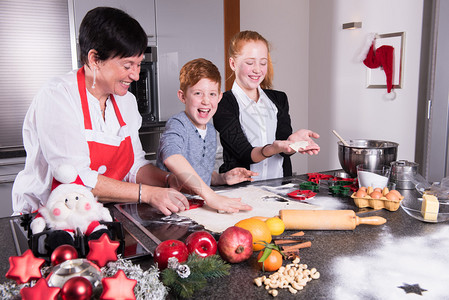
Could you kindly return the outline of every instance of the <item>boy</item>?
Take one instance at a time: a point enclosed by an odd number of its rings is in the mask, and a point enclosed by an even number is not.
[[[180,89],[178,93],[179,100],[185,104],[185,110],[169,119],[166,124],[166,128],[161,137],[157,157],[157,167],[174,173],[180,184],[192,194],[199,194],[208,206],[217,210],[232,213],[241,210],[250,210],[251,207],[241,202],[240,198],[230,198],[216,194],[209,185],[235,184],[244,181],[252,181],[252,177],[258,174],[243,168],[236,168],[222,174],[218,174],[213,170],[215,162],[216,146],[216,131],[210,121],[215,113],[219,102],[222,96],[221,89],[221,77],[218,68],[211,62],[200,57],[187,63],[180,70]]]

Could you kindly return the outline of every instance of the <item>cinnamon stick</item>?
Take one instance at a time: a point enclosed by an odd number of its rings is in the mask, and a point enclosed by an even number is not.
[[[274,243],[277,245],[290,244],[295,243],[295,244],[299,242],[296,240],[289,240],[281,239],[279,240],[274,240]]]
[[[297,232],[289,236],[304,236],[304,232],[302,231],[298,231],[300,232]]]
[[[283,251],[289,252],[297,250],[304,248],[306,248],[311,247],[311,243],[310,241],[306,241],[308,242],[300,243],[295,245],[291,245],[283,246]]]

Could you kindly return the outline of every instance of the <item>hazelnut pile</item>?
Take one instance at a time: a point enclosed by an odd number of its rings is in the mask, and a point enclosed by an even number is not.
[[[264,285],[266,290],[275,298],[278,294],[278,288],[284,289],[288,289],[290,293],[295,294],[300,290],[301,290],[305,287],[307,283],[313,279],[318,279],[320,275],[316,268],[312,268],[309,270],[307,264],[299,264],[300,260],[298,256],[291,264],[287,264],[285,267],[283,266],[276,272],[272,274],[267,277],[266,276],[258,277],[254,279],[254,283],[259,287]]]

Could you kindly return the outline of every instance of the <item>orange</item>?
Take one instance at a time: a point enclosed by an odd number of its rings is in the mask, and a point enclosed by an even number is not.
[[[250,218],[258,219],[262,221],[266,221],[268,218],[269,217],[258,216],[254,216]]]
[[[271,271],[276,271],[282,266],[283,262],[283,258],[280,252],[276,250],[272,249],[272,251],[265,261],[263,262],[258,262],[259,267],[263,270],[266,271],[273,272]],[[257,261],[261,258],[264,252],[265,251],[260,251],[259,255],[258,253]]]
[[[252,235],[253,246],[253,250],[256,251],[262,250],[266,246],[264,246],[263,242],[270,243],[272,239],[271,233],[269,228],[265,222],[255,218],[250,218],[239,221],[235,226],[243,228],[249,231]]]
[[[279,218],[277,217],[274,217],[267,219],[265,222],[269,228],[272,236],[273,235],[276,236],[281,234],[284,232],[285,228],[284,222]]]

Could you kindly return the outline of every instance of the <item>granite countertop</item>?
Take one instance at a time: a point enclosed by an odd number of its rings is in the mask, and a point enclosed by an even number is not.
[[[401,208],[393,212],[385,210],[358,209],[350,197],[334,197],[328,193],[327,182],[321,182],[318,194],[308,202],[330,210],[353,209],[359,217],[378,216],[384,217],[388,221],[382,226],[359,225],[354,230],[342,231],[306,231],[307,235],[313,236],[312,247],[300,250],[301,262],[307,264],[309,268],[315,267],[320,273],[321,277],[308,283],[303,290],[294,295],[287,290],[279,290],[279,299],[415,299],[420,294],[426,299],[444,299],[448,294],[446,286],[449,281],[449,273],[447,269],[449,258],[449,227],[447,222],[439,223],[425,223],[411,217]],[[253,282],[253,278],[268,274],[258,270],[255,253],[252,258],[245,262],[232,265],[230,276],[211,281],[207,287],[195,294],[194,299],[268,299],[272,298],[263,287],[257,287]],[[0,258],[1,282],[7,280],[4,275],[9,268],[8,257],[17,255],[9,225],[11,218],[1,218],[0,223],[4,229],[0,233],[2,257]],[[115,217],[150,250],[157,245],[136,226],[113,207]],[[299,183],[307,180],[307,174],[288,178],[252,183],[250,185],[263,185],[278,186],[288,183]],[[152,258],[148,256],[135,261],[145,269],[153,264]],[[402,194],[407,198],[416,198],[420,195],[415,190],[402,190]],[[292,234],[287,230],[284,235]]]

